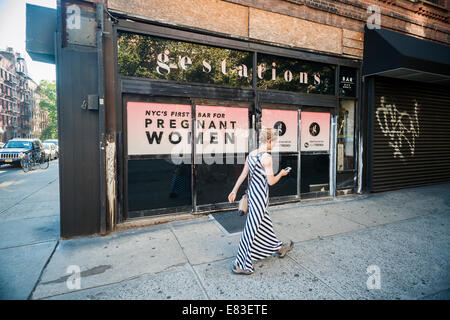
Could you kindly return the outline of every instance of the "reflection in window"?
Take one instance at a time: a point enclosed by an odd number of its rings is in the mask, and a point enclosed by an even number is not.
[[[338,126],[337,165],[337,170],[339,171],[351,169],[354,169],[354,134],[355,112],[355,100],[341,100],[338,121]]]
[[[286,176],[279,180],[279,182],[269,188],[269,196],[273,197],[292,196],[297,194],[298,155],[279,153],[272,153],[274,170],[274,174],[276,174],[282,169],[287,167],[291,167],[290,173]]]
[[[335,66],[326,64],[276,56],[263,54],[258,54],[257,85],[258,88],[265,89],[272,89],[306,93],[326,94],[335,95]]]
[[[356,176],[355,172],[351,171],[349,172],[341,172],[336,174],[336,187],[338,190],[345,189],[350,189],[356,187],[357,182],[356,180]]]
[[[128,211],[134,211],[147,210],[191,205],[191,164],[183,164],[175,165],[168,159],[147,159],[145,160],[128,160]]]
[[[317,154],[315,155],[301,155],[301,193],[317,193],[329,191],[329,154]]]
[[[251,87],[252,81],[252,67],[253,53],[240,51],[161,38],[153,36],[122,32],[118,32],[118,70],[120,75],[154,79],[214,84],[243,87]]]
[[[213,163],[217,158],[209,160],[204,158],[208,156],[203,155],[204,162],[197,161],[196,170],[197,203],[197,205],[203,205],[221,203],[226,203],[228,194],[234,186],[244,167],[246,154],[232,155],[226,155],[222,154],[220,163]],[[241,198],[247,187],[247,180],[245,180],[238,191],[236,198],[236,202]]]

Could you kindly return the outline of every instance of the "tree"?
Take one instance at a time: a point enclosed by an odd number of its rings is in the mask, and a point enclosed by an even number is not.
[[[57,139],[58,137],[57,109],[56,100],[56,82],[54,81],[49,82],[45,80],[41,80],[38,89],[41,95],[40,108],[48,112],[48,119],[49,123],[42,133],[40,140],[53,139]]]

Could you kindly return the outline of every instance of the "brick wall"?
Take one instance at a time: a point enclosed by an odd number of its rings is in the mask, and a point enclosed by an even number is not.
[[[145,17],[157,21],[174,24],[194,27],[237,36],[248,37],[248,7],[218,0],[173,0],[169,1],[151,0],[108,0],[108,8]]]
[[[289,16],[258,9],[250,8],[249,15],[249,38],[275,43],[332,53],[338,54],[342,54],[342,29],[322,24],[299,19]]]
[[[352,57],[363,58],[363,31],[368,17],[367,8],[371,5],[377,5],[381,10],[381,27],[450,45],[449,11],[441,5],[435,5],[419,0],[415,2],[407,0],[338,0],[332,1],[318,0],[174,0],[163,2],[156,0],[108,0],[107,5],[109,9],[127,13],[166,23],[203,29],[243,38],[248,38],[268,42]],[[447,4],[450,0],[444,0]]]

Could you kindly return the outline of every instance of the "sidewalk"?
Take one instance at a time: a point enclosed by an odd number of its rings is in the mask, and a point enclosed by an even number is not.
[[[35,170],[25,173],[19,168],[1,168],[0,173],[0,299],[27,299],[35,286],[44,267],[56,246],[59,238],[59,204],[58,161],[52,161],[47,170]]]
[[[450,183],[371,195],[353,196],[325,201],[307,202],[269,207],[276,233],[282,241],[293,239],[296,247],[283,259],[274,257],[255,263],[255,274],[248,276],[232,274],[230,267],[237,250],[240,234],[226,234],[209,215],[203,218],[120,232],[104,237],[93,237],[42,243],[42,250],[33,250],[33,254],[47,258],[32,289],[31,299],[421,299],[450,299]],[[3,274],[0,284],[12,287],[19,271],[6,260],[4,250],[0,250],[0,263],[10,267],[0,267]],[[71,265],[79,266],[81,271],[81,290],[69,290],[65,282],[70,275],[66,269]],[[376,265],[380,271],[381,289],[368,290],[366,283],[368,279],[367,266]],[[22,247],[9,248],[19,262]],[[28,265],[26,271],[35,274],[39,264]],[[0,298],[8,298],[8,292],[0,288]],[[5,272],[11,278],[5,279]]]

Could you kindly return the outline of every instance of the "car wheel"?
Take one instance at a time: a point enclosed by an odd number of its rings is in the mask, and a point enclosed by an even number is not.
[[[30,171],[30,164],[28,160],[26,159],[22,159],[20,163],[20,165],[25,173],[29,171]]]

